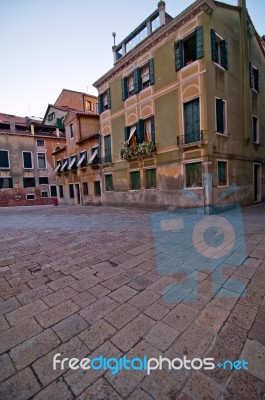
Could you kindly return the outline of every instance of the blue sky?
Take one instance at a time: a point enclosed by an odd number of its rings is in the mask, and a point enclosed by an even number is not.
[[[92,85],[97,79],[113,66],[112,46],[113,42],[112,31],[116,32],[116,43],[120,42],[150,14],[156,9],[158,0],[135,0],[131,1],[111,0],[0,0],[0,46],[1,50],[0,75],[0,112],[24,116],[28,115],[43,116],[48,103],[54,103],[63,88],[98,94]],[[265,33],[264,21],[265,11],[265,0],[247,0],[247,6],[252,19],[257,30],[261,35]],[[193,0],[166,0],[166,11],[174,17],[195,1]],[[224,1],[229,4],[236,5],[236,0]]]

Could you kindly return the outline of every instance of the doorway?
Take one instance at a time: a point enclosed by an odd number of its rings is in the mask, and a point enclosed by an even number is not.
[[[254,202],[260,202],[261,200],[261,164],[254,164],[254,172],[253,170],[254,178]]]
[[[76,198],[75,198],[77,206],[78,204],[79,206],[81,202],[80,189],[80,184],[78,183],[76,184],[75,185],[75,190]]]

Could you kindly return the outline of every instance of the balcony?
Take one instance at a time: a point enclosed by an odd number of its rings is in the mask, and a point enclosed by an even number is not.
[[[120,152],[121,158],[124,160],[130,160],[135,158],[140,159],[152,156],[154,152],[155,154],[156,148],[156,144],[153,142],[142,142],[144,143],[134,145],[132,146],[125,146]]]
[[[190,147],[201,147],[207,143],[207,131],[200,130],[200,131],[190,134],[181,135],[177,136],[177,148],[178,146],[181,150],[182,149]]]

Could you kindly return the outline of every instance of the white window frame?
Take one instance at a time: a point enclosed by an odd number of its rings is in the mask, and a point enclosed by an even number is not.
[[[186,99],[184,100],[186,101],[182,101],[182,125],[183,139],[185,136],[185,119],[184,106],[185,104],[195,100],[198,99],[199,99],[199,108],[200,126],[200,133],[202,130],[202,106],[201,95],[197,95]]]
[[[50,198],[57,198],[58,196],[57,189],[57,185],[55,184],[50,184],[49,187],[49,192]],[[56,187],[56,196],[52,196],[51,193],[51,187],[55,187],[54,186]]]
[[[254,144],[260,144],[260,138],[259,123],[259,118],[255,115],[253,113],[252,118],[252,140]],[[258,140],[254,141],[253,134],[253,119],[256,118],[257,122],[257,139]]]
[[[229,161],[226,159],[219,159],[215,160],[217,161],[217,187],[220,188],[225,188],[229,187]],[[225,162],[226,164],[226,185],[219,185],[219,177],[218,162]]]
[[[44,152],[37,152],[37,159],[38,169],[42,169],[43,171],[43,169],[47,169],[47,164],[46,153]],[[40,167],[39,164],[39,160],[38,155],[40,154],[44,154],[45,163],[45,167],[43,168]]]
[[[36,195],[32,193],[28,193],[27,195],[26,193],[26,200],[31,201],[35,200],[36,199]],[[34,196],[34,198],[33,199],[29,199],[28,196]]]
[[[33,170],[33,161],[32,152],[30,151],[22,151],[23,168],[25,170]],[[31,153],[31,161],[32,167],[30,168],[26,168],[24,164],[24,153]]]
[[[250,62],[251,66],[251,71],[253,83],[253,87],[250,88],[256,93],[259,93],[258,90],[255,89],[255,81],[254,74],[253,70],[259,71],[259,69],[251,63]]]
[[[215,133],[218,135],[228,137],[227,128],[227,100],[225,100],[222,98],[215,96],[215,105],[214,103],[215,109]],[[216,105],[216,101],[217,99],[222,100],[224,104],[224,109],[223,107],[224,113],[223,117],[224,119],[224,132],[222,133],[217,131],[217,118]]]
[[[45,140],[41,139],[37,139],[36,142],[36,146],[39,147],[45,147]],[[42,141],[44,143],[43,146],[39,145],[38,146],[38,141]]]
[[[8,158],[8,167],[1,167],[0,165],[0,170],[9,170],[10,168],[10,163],[9,150],[4,149],[0,149],[0,151],[4,151],[7,152]]]
[[[70,134],[70,138],[71,140],[74,139],[74,128],[73,123],[70,123],[69,126]],[[71,128],[72,126],[72,130]],[[73,137],[72,135],[73,133]]]
[[[213,63],[222,70],[225,71],[227,70],[221,65],[221,49],[220,42],[224,40],[223,37],[221,37],[216,31],[215,34],[218,40],[217,39],[218,45],[218,62],[213,61],[215,62]]]
[[[49,198],[49,193],[46,189],[46,191],[41,191],[41,198]],[[47,196],[43,196],[43,193],[47,193]]]
[[[183,169],[184,181],[184,188],[188,190],[200,190],[204,188],[203,183],[203,172],[202,175],[202,186],[200,187],[188,187],[187,185],[187,181],[186,166],[187,164],[191,164],[198,163],[200,162],[203,168],[203,161],[200,157],[200,159],[197,159],[186,161],[183,162],[184,171]]]

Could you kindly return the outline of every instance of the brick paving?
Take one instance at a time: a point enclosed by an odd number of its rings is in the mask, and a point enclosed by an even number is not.
[[[228,265],[220,275],[205,266],[199,271],[192,271],[192,262],[184,260],[195,286],[186,285],[184,272],[178,276],[161,276],[156,266],[156,250],[152,234],[151,211],[104,207],[57,207],[49,206],[6,208],[0,208],[0,398],[4,400],[50,399],[59,400],[115,399],[144,400],[200,400],[265,399],[265,203],[243,209],[246,249],[246,256],[241,265]],[[106,370],[92,371],[72,370],[68,368],[53,370],[52,361],[55,353],[62,353],[60,358],[111,357],[155,357],[184,358],[212,357],[217,361],[244,359],[249,362],[249,370],[216,369],[208,371],[162,369],[154,371],[148,377],[145,371],[122,371],[115,375]],[[165,301],[164,291],[175,284],[178,279],[182,284],[182,291],[178,293],[178,301]],[[194,291],[197,278],[199,297],[194,301]],[[216,262],[216,271],[221,266]],[[244,286],[234,283],[240,281]]]

